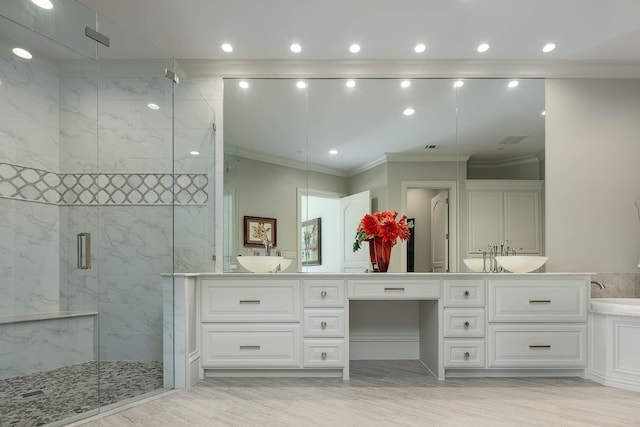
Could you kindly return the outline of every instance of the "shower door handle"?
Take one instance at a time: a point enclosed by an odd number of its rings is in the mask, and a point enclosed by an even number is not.
[[[77,269],[91,269],[91,233],[77,233]]]

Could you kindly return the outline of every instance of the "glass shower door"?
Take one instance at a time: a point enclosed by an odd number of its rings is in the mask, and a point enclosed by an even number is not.
[[[99,31],[110,38],[110,46],[98,45],[99,71],[98,90],[97,222],[94,243],[94,258],[97,262],[98,292],[98,354],[100,369],[100,405],[105,406],[172,387],[172,382],[165,384],[164,377],[172,379],[172,363],[164,364],[163,342],[165,329],[172,329],[171,318],[164,315],[166,310],[162,274],[173,273],[173,215],[174,193],[173,158],[173,101],[174,81],[171,77],[173,62],[171,57],[105,18],[98,16]]]

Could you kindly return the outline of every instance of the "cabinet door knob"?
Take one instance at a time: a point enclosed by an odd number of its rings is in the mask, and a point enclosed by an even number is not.
[[[469,296],[470,294],[471,293],[467,290],[465,290],[464,295],[465,296]]]
[[[464,355],[464,359],[466,360],[470,358],[470,354],[469,352],[465,352]]]
[[[321,358],[322,360],[326,360],[327,356],[327,353],[326,352],[322,352],[321,354]]]
[[[320,325],[321,327],[321,329],[326,329],[327,325],[327,322],[326,321],[322,321]]]
[[[328,295],[327,294],[326,290],[322,290],[320,295],[321,295],[322,298],[324,298]]]
[[[465,321],[464,326],[466,328],[468,328],[470,325],[471,324],[467,321]]]

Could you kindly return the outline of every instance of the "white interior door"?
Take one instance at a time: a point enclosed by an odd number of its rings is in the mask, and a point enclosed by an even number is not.
[[[434,272],[445,272],[449,271],[448,259],[449,253],[448,197],[448,191],[442,191],[431,199],[431,229],[432,267]]]
[[[370,268],[369,248],[366,242],[359,251],[355,252],[352,250],[357,227],[360,221],[366,213],[370,213],[370,193],[368,190],[359,193],[344,197],[340,199],[341,238],[342,242],[341,247],[341,263],[343,272],[363,272]]]

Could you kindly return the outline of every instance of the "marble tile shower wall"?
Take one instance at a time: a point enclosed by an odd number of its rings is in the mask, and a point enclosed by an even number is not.
[[[60,225],[58,209],[55,205],[27,203],[10,199],[0,199],[0,316],[36,312],[57,311],[59,304],[58,278],[59,274],[59,237]],[[0,101],[0,161],[25,167],[25,179],[35,179],[31,169],[58,171],[59,119],[59,97],[60,90],[58,78],[50,72],[29,66],[25,61],[7,57],[0,57],[0,81],[2,81]],[[12,185],[0,177],[0,193],[9,192]],[[53,173],[45,178],[55,185],[56,179]],[[37,192],[26,189],[29,196]],[[5,167],[0,173],[8,173]]]
[[[174,209],[179,212],[185,233],[175,230],[181,237],[179,259],[185,271],[194,264],[194,254],[201,256],[207,244],[194,221],[204,225],[210,220],[208,164],[182,155],[174,173],[170,83],[163,77],[100,77],[59,76],[8,58],[1,58],[0,71],[3,95],[0,99],[0,238],[0,315],[23,313],[62,311],[100,311],[100,358],[115,360],[162,360],[162,284],[160,273],[172,271]],[[184,111],[179,138],[187,147],[211,142],[211,115],[202,111],[195,95],[182,99]],[[76,235],[80,232],[92,232],[94,270],[78,270],[76,264]],[[160,110],[147,109],[148,102],[159,104]]]

